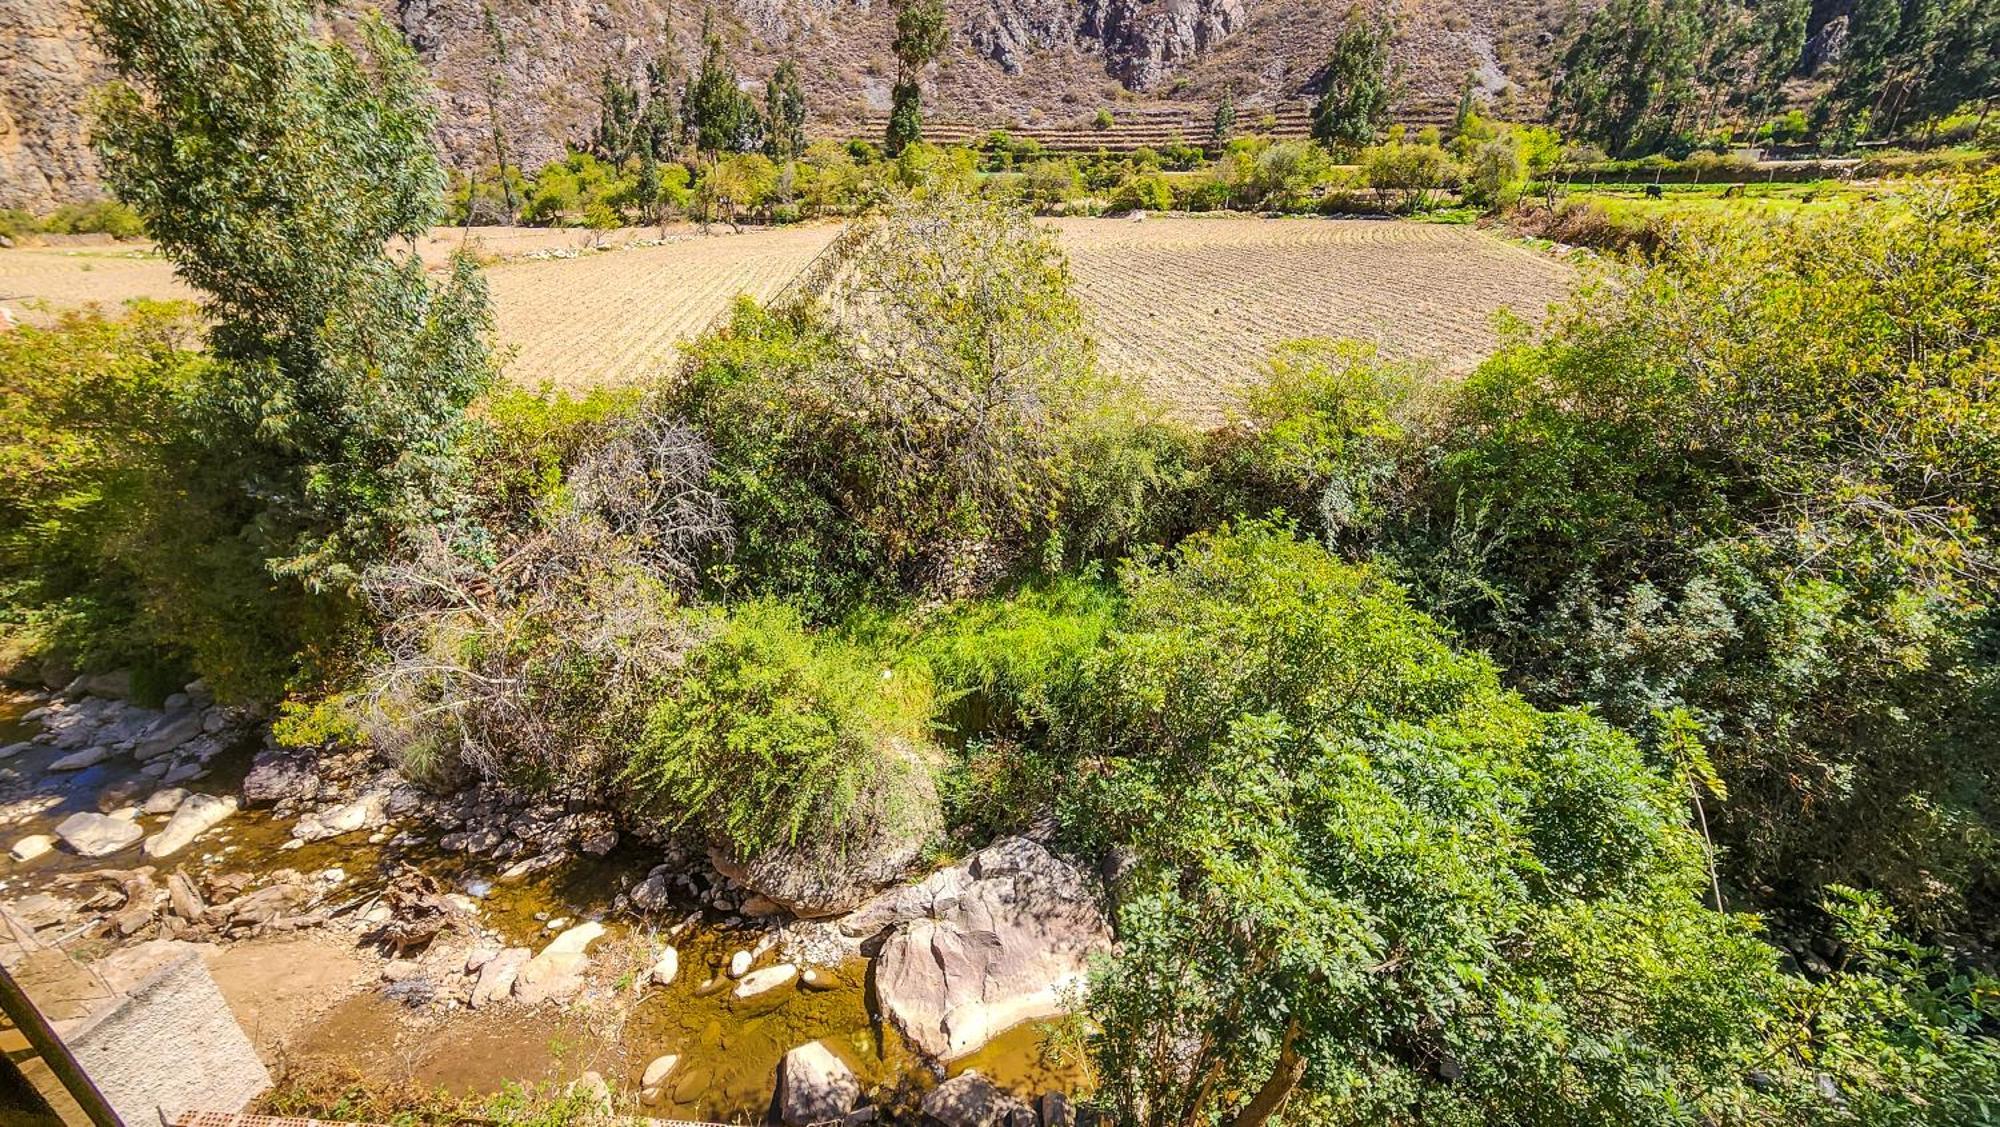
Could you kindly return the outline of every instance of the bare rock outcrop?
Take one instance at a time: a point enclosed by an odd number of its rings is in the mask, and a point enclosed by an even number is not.
[[[950,1061],[976,1051],[998,1034],[1018,1024],[1063,1013],[1069,993],[1081,985],[1091,957],[1110,951],[1112,937],[1096,883],[1087,873],[1025,838],[1008,838],[988,847],[960,866],[943,870],[917,885],[893,891],[843,921],[843,930],[854,936],[888,928],[876,968],[876,985],[884,1011],[917,1049],[936,1060]]]

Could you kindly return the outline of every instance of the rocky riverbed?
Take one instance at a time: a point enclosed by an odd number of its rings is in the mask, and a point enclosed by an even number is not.
[[[1027,838],[1004,839],[955,864],[878,891],[850,889],[851,912],[801,920],[759,889],[719,872],[706,852],[619,825],[605,811],[531,801],[477,786],[443,793],[419,787],[365,751],[298,752],[273,746],[261,716],[216,705],[198,682],[149,709],[128,701],[129,682],[117,676],[75,680],[60,691],[18,693],[0,701],[0,907],[13,940],[0,954],[58,1020],[78,1020],[91,1006],[78,974],[127,982],[189,947],[202,951],[233,1009],[275,1071],[316,1060],[380,1079],[479,1093],[513,1081],[602,1082],[608,1104],[623,1113],[732,1122],[919,1121],[943,1125],[1064,1123],[1082,1069],[1046,1034],[1111,938],[1096,877]]]

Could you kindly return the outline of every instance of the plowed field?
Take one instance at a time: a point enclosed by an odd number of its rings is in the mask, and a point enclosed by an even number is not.
[[[1502,307],[1533,320],[1570,289],[1576,272],[1554,259],[1470,229],[1399,222],[1348,220],[1158,217],[1143,220],[1054,220],[1107,362],[1139,378],[1151,392],[1190,420],[1215,421],[1277,343],[1309,335],[1374,340],[1389,356],[1434,358],[1445,371],[1467,369],[1495,345],[1493,314]],[[699,236],[686,233],[669,243],[560,257],[598,238],[577,232],[479,230],[473,236],[487,257],[513,255],[487,267],[509,378],[575,388],[640,381],[673,365],[677,346],[725,313],[736,294],[770,298],[832,239],[838,227],[822,224]],[[0,249],[0,303],[31,320],[47,319],[55,309],[144,296],[187,297],[163,259],[118,247]],[[419,246],[426,261],[441,262],[464,234],[443,229]],[[613,244],[658,233],[612,235]]]

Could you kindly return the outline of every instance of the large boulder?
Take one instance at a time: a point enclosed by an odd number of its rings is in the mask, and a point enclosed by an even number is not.
[[[582,988],[588,963],[587,948],[606,931],[600,923],[588,922],[570,928],[559,935],[538,954],[521,966],[512,983],[513,996],[525,1004],[536,1004],[544,1001],[568,999]]]
[[[861,1092],[859,1081],[851,1069],[821,1042],[815,1041],[790,1050],[780,1064],[777,1088],[777,1105],[781,1123],[788,1127],[801,1127],[842,1119],[859,1103]]]
[[[1014,1025],[1063,1013],[1066,997],[1084,980],[1091,957],[1110,951],[1112,937],[1095,882],[1088,874],[1025,838],[1009,838],[988,847],[957,868],[923,883],[927,894],[911,898],[893,892],[886,907],[871,905],[856,916],[889,920],[876,971],[877,990],[886,1013],[920,1052],[946,1062],[972,1053]]]
[[[90,812],[80,812],[69,817],[55,827],[55,835],[79,855],[91,858],[107,856],[135,844],[144,836],[144,829],[132,821]]]
[[[969,1070],[928,1092],[921,1101],[922,1121],[925,1127],[1034,1127],[1039,1121],[1033,1109],[1022,1100],[1001,1090],[977,1070]]]
[[[510,996],[519,971],[535,954],[527,948],[507,948],[491,956],[478,968],[478,977],[468,1004],[476,1008]]]
[[[147,727],[140,737],[133,751],[134,757],[141,762],[147,762],[176,750],[202,732],[202,715],[192,708],[179,713],[163,716]]]
[[[244,806],[255,807],[273,805],[281,802],[311,799],[317,794],[320,779],[305,756],[285,749],[267,748],[258,753],[241,786]]]
[[[237,797],[194,794],[184,799],[163,828],[145,841],[144,850],[147,856],[157,859],[169,856],[185,847],[201,834],[238,812]]]

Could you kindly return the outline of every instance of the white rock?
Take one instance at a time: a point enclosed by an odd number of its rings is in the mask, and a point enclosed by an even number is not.
[[[509,996],[519,971],[530,959],[533,953],[525,948],[508,948],[497,952],[483,962],[479,969],[479,976],[471,998],[471,1006],[479,1007]]]
[[[664,949],[648,972],[648,979],[655,985],[664,987],[670,985],[678,975],[678,953],[674,947],[669,946]]]
[[[680,1058],[677,1054],[668,1054],[659,1057],[650,1062],[644,1071],[641,1084],[642,1088],[657,1088],[667,1079],[677,1065]]]
[[[54,847],[55,839],[45,834],[35,834],[23,838],[16,842],[10,852],[16,862],[26,862],[47,853]]]
[[[884,1012],[924,1055],[944,1062],[966,1056],[1014,1025],[1057,1015],[1087,974],[1090,959],[1111,949],[1111,933],[1091,877],[1030,840],[1004,839],[951,870],[949,879],[925,882],[931,893],[951,890],[922,904],[927,914],[894,922],[876,964],[874,981]],[[909,906],[900,902],[856,916],[894,920]]]
[[[144,835],[144,830],[135,823],[94,813],[84,812],[72,815],[55,827],[55,835],[81,856],[93,858],[107,856],[137,843]]]
[[[753,958],[750,952],[746,950],[738,950],[732,954],[728,967],[728,973],[730,977],[740,979],[748,972],[752,964]]]
[[[112,749],[98,744],[62,757],[50,763],[48,769],[52,771],[78,771],[94,766],[110,757]]]
[[[777,1102],[781,1122],[788,1127],[797,1127],[840,1120],[854,1109],[862,1094],[859,1083],[853,1071],[821,1042],[815,1041],[788,1051],[779,1066]]]
[[[747,998],[788,984],[797,974],[797,967],[787,962],[748,973],[739,981],[734,992],[736,998]]]
[[[149,815],[169,814],[175,811],[188,796],[189,792],[181,787],[168,787],[154,792],[141,806],[142,812]]]
[[[588,962],[587,947],[606,931],[600,923],[588,922],[571,928],[555,938],[538,954],[521,966],[513,981],[512,990],[514,997],[528,1004],[567,998],[581,989]]]
[[[19,741],[0,748],[0,759],[8,759],[32,749],[37,745],[31,741]]]
[[[201,834],[236,813],[239,802],[234,795],[218,796],[196,794],[185,799],[165,826],[145,842],[145,853],[152,858],[167,857],[185,847]]]

